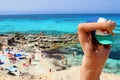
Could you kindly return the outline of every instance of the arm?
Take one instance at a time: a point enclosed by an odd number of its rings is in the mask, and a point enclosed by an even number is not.
[[[88,38],[88,34],[90,31],[97,30],[108,31],[106,32],[112,33],[112,31],[115,27],[116,26],[115,22],[109,21],[105,21],[107,22],[95,23],[83,23],[78,26],[78,35],[80,43],[83,49],[85,45],[86,47],[86,45],[89,41]]]
[[[78,26],[78,31],[81,30],[86,31],[84,32],[89,32],[95,30],[102,30],[102,31],[106,30],[111,33],[113,29],[115,29],[116,24],[114,23],[116,22],[109,21],[105,21],[107,22],[95,23],[83,23]]]

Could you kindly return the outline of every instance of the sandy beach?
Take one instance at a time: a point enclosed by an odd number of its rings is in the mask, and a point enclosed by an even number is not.
[[[51,72],[43,73],[40,75],[32,75],[28,74],[24,76],[20,77],[16,76],[12,76],[7,74],[0,73],[0,79],[3,80],[80,80],[80,76],[79,69],[81,68],[77,67],[72,67],[72,68],[65,70],[57,72]],[[103,72],[101,76],[101,80],[119,80],[120,76],[120,75],[118,75],[106,73]]]
[[[24,61],[19,62],[13,65],[19,66],[18,67],[18,69],[24,72],[26,71],[27,73],[22,76],[16,75],[17,76],[10,75],[12,74],[7,74],[3,71],[0,72],[0,80],[80,80],[80,66],[72,67],[69,68],[65,70],[57,71],[56,72],[57,67],[53,64],[53,61],[55,61],[54,59],[46,58],[39,58],[41,59],[37,61],[33,61],[29,67],[25,69],[25,68],[21,66]],[[109,73],[105,73],[103,72],[101,76],[101,80],[119,80],[120,76],[120,75],[111,74]],[[51,72],[48,70],[51,69]]]

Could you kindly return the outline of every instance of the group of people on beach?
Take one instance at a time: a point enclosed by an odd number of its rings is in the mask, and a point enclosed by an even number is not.
[[[12,72],[12,70],[10,70],[15,68],[13,67],[14,66],[18,65],[15,63],[18,62],[19,62],[21,57],[22,57],[22,52],[19,51],[19,49],[18,51],[16,47],[7,46],[3,46],[2,49],[0,56],[1,57],[0,60],[0,64],[1,62],[4,63],[0,65],[1,69],[4,70],[9,70],[7,71]],[[23,71],[20,71],[20,75],[22,72]],[[17,70],[17,67],[15,67],[16,70]],[[25,62],[24,64],[26,64]],[[12,65],[13,65],[12,67],[11,64]],[[14,71],[13,72],[14,74]]]

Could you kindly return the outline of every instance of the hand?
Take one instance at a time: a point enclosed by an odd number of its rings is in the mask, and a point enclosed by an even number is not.
[[[110,20],[105,22],[107,23],[107,31],[110,33],[112,33],[112,30],[114,30],[116,26],[116,23]]]

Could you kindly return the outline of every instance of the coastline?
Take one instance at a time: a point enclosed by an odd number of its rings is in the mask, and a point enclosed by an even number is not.
[[[26,73],[25,75],[21,76],[20,76],[16,74],[15,76],[8,74],[4,70],[0,72],[0,79],[3,80],[13,80],[11,79],[20,80],[31,80],[29,79],[36,80],[79,80],[80,75],[79,71],[80,67],[80,65],[74,66],[76,65],[72,65],[68,62],[71,62],[71,60],[67,60],[66,57],[67,59],[66,55],[68,55],[68,52],[65,48],[66,52],[65,54],[65,51],[61,51],[58,49],[61,49],[66,46],[74,45],[74,44],[78,43],[78,41],[76,35],[77,34],[70,34],[59,36],[51,36],[45,35],[42,33],[41,33],[38,35],[36,35],[30,34],[26,36],[26,35],[19,33],[15,33],[17,34],[1,35],[0,37],[1,39],[2,49],[4,49],[4,52],[7,47],[14,48],[16,53],[21,53],[28,56],[25,56],[25,59],[17,61],[15,64],[11,63],[10,63],[6,66],[16,65],[19,70]],[[103,72],[101,78],[103,80],[118,80],[120,77],[120,75],[119,75],[108,73]],[[72,52],[76,51],[75,47],[74,49],[73,47],[71,53],[70,51],[71,57],[72,58],[78,58],[76,54],[76,52],[73,56]],[[33,61],[29,64],[29,59],[32,58],[32,54],[35,54],[35,60],[31,60]],[[30,66],[28,67],[24,67],[23,64],[25,63]],[[2,55],[2,50],[0,51],[1,55]],[[4,66],[1,67],[5,68]],[[5,64],[4,64],[5,66],[7,65]],[[74,72],[74,77],[73,75]],[[13,39],[14,37],[14,41]],[[7,39],[7,43],[6,41]],[[82,59],[82,56],[81,57]]]

